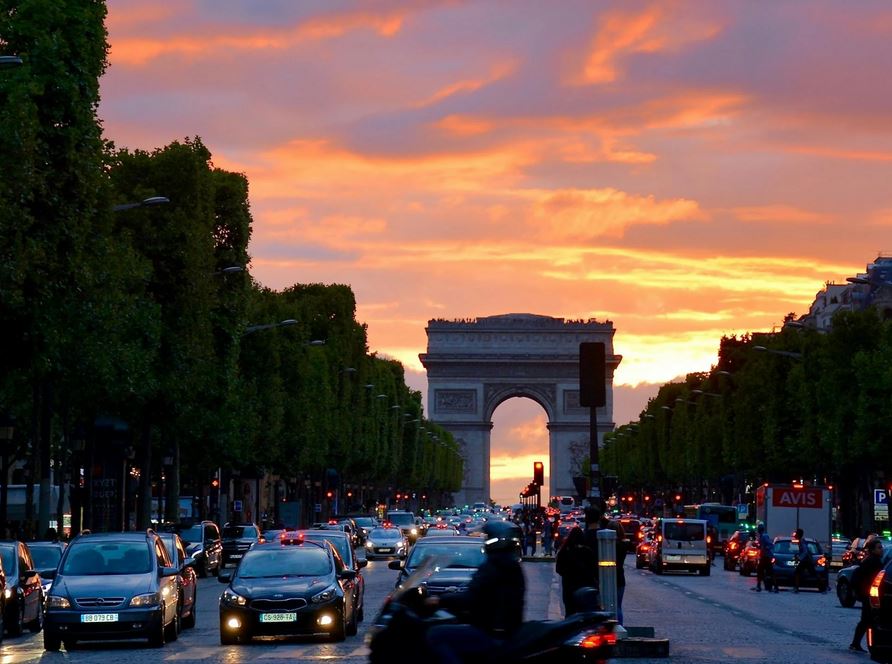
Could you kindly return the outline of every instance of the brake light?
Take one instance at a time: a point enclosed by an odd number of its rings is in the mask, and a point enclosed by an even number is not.
[[[871,607],[875,609],[880,609],[880,587],[883,581],[885,573],[885,570],[878,572],[872,582],[869,591],[869,595]]]
[[[613,646],[616,642],[616,636],[612,633],[599,633],[601,632],[587,635],[579,644],[580,647],[587,649],[591,649],[600,648],[604,646]]]
[[[826,557],[822,555],[817,559],[816,564],[818,566],[825,566],[826,564]]]
[[[647,551],[650,550],[650,546],[647,544],[642,544],[641,546],[641,550],[643,551]]]
[[[737,543],[735,542],[730,542],[729,545],[728,544],[730,550],[733,550],[737,548]]]
[[[711,536],[709,535],[707,535],[706,540],[707,544],[710,544],[711,542]]]
[[[758,556],[758,551],[756,550],[750,549],[752,550],[747,551],[746,555],[750,558],[754,558]]]

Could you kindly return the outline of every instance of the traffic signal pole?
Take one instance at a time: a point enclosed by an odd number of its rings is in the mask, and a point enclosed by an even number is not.
[[[589,470],[589,503],[594,506],[602,507],[601,480],[599,461],[597,408],[606,406],[606,351],[605,344],[600,342],[584,342],[579,344],[579,367],[580,405],[589,407],[590,411]]]

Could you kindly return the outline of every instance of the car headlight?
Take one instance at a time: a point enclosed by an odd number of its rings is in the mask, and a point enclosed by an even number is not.
[[[325,590],[311,597],[311,603],[318,603],[325,602],[329,601],[335,597],[336,589],[333,585]]]
[[[410,535],[416,535],[417,533],[417,529],[415,528],[410,529]]]
[[[152,593],[148,593],[135,596],[132,598],[129,604],[130,607],[148,607],[157,606],[160,602],[159,593],[156,592]]]
[[[53,595],[46,596],[46,608],[51,609],[64,609],[71,608],[71,604],[69,600],[65,597]]]
[[[7,587],[4,591],[4,597],[9,600],[12,596],[14,592],[13,588]]]
[[[246,606],[248,599],[236,593],[229,589],[227,589],[222,593],[221,601],[225,604],[236,606]]]
[[[374,544],[371,540],[367,540],[365,544],[365,547],[368,548],[373,548]]]

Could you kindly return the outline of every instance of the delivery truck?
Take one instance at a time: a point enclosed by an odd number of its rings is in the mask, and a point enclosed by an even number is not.
[[[792,536],[797,528],[803,528],[805,538],[816,539],[826,553],[831,552],[831,493],[828,488],[795,484],[786,485],[774,484],[764,484],[756,490],[756,519],[765,525],[766,533],[773,538],[779,536]]]

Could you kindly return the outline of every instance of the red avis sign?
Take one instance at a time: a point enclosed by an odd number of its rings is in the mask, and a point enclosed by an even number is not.
[[[787,489],[774,488],[772,495],[772,505],[776,507],[785,507],[814,508],[819,509],[823,507],[823,490],[814,488],[785,488]]]

